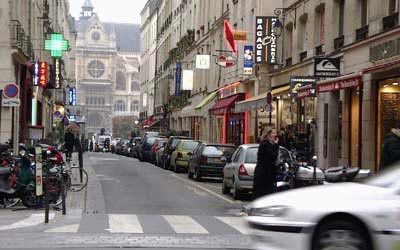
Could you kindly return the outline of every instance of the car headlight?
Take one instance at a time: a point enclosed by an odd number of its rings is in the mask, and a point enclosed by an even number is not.
[[[290,208],[286,206],[268,206],[270,207],[256,208],[251,208],[249,212],[249,216],[253,216],[272,217],[281,217],[285,215],[286,215]]]

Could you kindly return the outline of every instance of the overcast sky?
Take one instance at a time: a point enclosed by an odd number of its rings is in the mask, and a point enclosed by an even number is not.
[[[144,6],[147,0],[91,0],[94,7],[94,11],[99,17],[101,21],[110,22],[128,23],[141,24],[140,13]],[[81,8],[85,0],[69,0],[70,6],[70,11],[71,15],[78,19]]]

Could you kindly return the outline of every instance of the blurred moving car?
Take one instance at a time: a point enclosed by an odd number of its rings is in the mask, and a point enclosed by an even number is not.
[[[219,144],[202,142],[194,149],[193,153],[187,153],[190,157],[188,165],[188,177],[193,178],[197,181],[199,181],[204,177],[222,177],[222,173],[225,165],[231,158],[233,154],[237,147],[233,145],[225,144]]]
[[[151,163],[156,164],[156,154],[157,150],[161,148],[168,140],[168,138],[164,137],[158,137],[152,146],[151,149],[150,155]]]
[[[176,150],[172,152],[170,162],[171,167],[169,168],[175,172],[179,172],[182,168],[186,173],[188,166],[189,157],[188,153],[193,151],[201,142],[201,141],[192,140],[188,140],[184,139],[186,140],[180,140],[175,149]]]
[[[192,138],[184,136],[170,136],[168,139],[167,145],[165,147],[161,158],[162,164],[162,168],[167,169],[171,168],[170,167],[170,158],[172,153],[175,149],[180,140],[185,139],[192,139]]]
[[[372,250],[386,250],[399,249],[400,233],[400,164],[361,183],[350,182],[296,189],[266,196],[256,200],[248,206],[246,220],[251,228],[254,239],[254,249],[279,249],[302,250],[333,249]]]

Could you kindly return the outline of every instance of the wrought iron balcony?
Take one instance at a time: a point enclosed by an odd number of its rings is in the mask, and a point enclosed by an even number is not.
[[[359,41],[368,37],[369,30],[369,26],[367,25],[365,26],[360,28],[356,30],[356,41]]]
[[[383,30],[388,30],[397,26],[398,26],[398,17],[399,13],[397,12],[389,16],[387,16],[382,19],[383,25]]]
[[[16,49],[20,49],[25,55],[31,58],[33,58],[34,57],[33,52],[33,46],[30,38],[27,34],[26,36],[24,29],[22,27],[21,23],[17,20],[11,20],[12,29],[11,36],[11,46]]]
[[[300,61],[302,61],[306,59],[307,57],[307,51],[304,51],[299,54]]]
[[[324,54],[323,49],[323,45],[322,44],[316,47],[315,48],[315,54],[316,56],[323,55]]]
[[[344,45],[344,35],[340,36],[334,39],[334,49],[337,50],[343,47]]]

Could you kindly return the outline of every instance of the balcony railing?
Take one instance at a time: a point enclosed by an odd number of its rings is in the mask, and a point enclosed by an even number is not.
[[[356,41],[359,41],[368,37],[369,30],[369,26],[367,25],[365,26],[360,28],[356,30]]]
[[[337,50],[343,47],[344,45],[344,35],[340,36],[334,39],[334,49]]]
[[[315,54],[316,56],[323,55],[324,54],[323,49],[323,45],[322,44],[316,47],[315,48]]]
[[[397,12],[389,16],[387,16],[382,19],[383,25],[383,30],[388,30],[397,26],[398,26],[398,17],[399,13]]]
[[[307,51],[304,51],[299,54],[300,61],[302,61],[306,59],[307,57]]]
[[[21,23],[17,20],[11,20],[12,29],[11,36],[11,46],[16,49],[20,49],[24,54],[31,58],[33,58],[34,57],[33,52],[33,46],[30,38],[27,34],[26,36],[24,29],[22,27]]]

